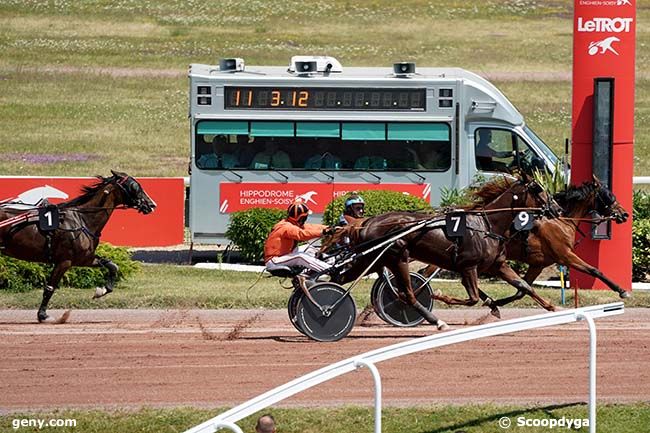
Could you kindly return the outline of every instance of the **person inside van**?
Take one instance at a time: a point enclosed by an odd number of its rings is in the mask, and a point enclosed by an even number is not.
[[[307,159],[304,166],[305,169],[328,169],[337,170],[341,168],[341,159],[329,151],[329,143],[324,139],[320,139],[316,138],[315,140],[316,154]]]
[[[381,142],[371,143],[373,142],[363,141],[361,145],[359,145],[361,157],[356,160],[354,164],[354,169],[359,170],[385,170],[388,166],[387,160],[382,156],[377,155],[376,149],[379,147]]]
[[[475,147],[476,164],[478,169],[485,171],[510,172],[507,164],[503,162],[494,160],[496,158],[513,158],[513,151],[502,151],[496,150],[494,145],[492,142],[492,130],[485,128],[477,129],[478,140]]]
[[[197,162],[197,167],[205,169],[231,169],[238,165],[238,161],[235,155],[227,151],[228,143],[227,137],[223,135],[216,135],[213,139],[211,145],[211,150],[208,152],[201,155]]]
[[[265,150],[257,153],[250,164],[250,168],[255,169],[267,169],[271,168],[278,169],[285,169],[292,168],[291,160],[288,154],[279,148],[279,143],[273,138],[269,138],[265,143]]]

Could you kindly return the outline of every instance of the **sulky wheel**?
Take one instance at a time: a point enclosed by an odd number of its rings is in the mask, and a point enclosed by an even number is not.
[[[379,291],[382,286],[386,284],[385,281],[386,281],[384,277],[385,273],[381,273],[375,281],[371,289],[370,297],[370,301],[374,311],[380,319],[387,323],[390,323],[383,314],[383,311],[379,307],[379,302],[377,302],[378,296]],[[388,271],[387,274],[391,275]]]
[[[297,331],[298,330],[301,334],[306,335],[304,331],[300,327],[297,322],[297,311],[298,305],[300,301],[304,296],[302,290],[298,289],[294,289],[291,294],[288,301],[288,306],[287,304],[289,318],[291,323]]]
[[[307,336],[318,341],[337,341],[348,335],[354,325],[356,317],[356,306],[352,297],[347,294],[345,289],[339,285],[334,283],[325,282],[316,284],[308,290],[316,305],[306,295],[302,295],[297,307],[297,327]]]
[[[386,279],[381,278],[374,297],[372,299],[373,304],[378,312],[378,316],[390,324],[401,327],[411,327],[416,326],[421,323],[424,319],[417,310],[400,300],[391,286],[387,284]],[[432,289],[425,278],[417,273],[410,273],[411,283],[418,300],[427,310],[432,311],[433,307]],[[390,281],[392,286],[395,287],[395,277],[390,273]]]

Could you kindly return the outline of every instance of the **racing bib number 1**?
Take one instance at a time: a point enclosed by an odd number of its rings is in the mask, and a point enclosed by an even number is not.
[[[55,206],[48,206],[43,208],[39,208],[39,214],[38,212],[39,219],[38,224],[40,231],[51,231],[56,230],[59,226],[60,221],[58,208]]]

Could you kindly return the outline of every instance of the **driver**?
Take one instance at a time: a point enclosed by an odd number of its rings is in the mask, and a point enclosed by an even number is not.
[[[311,240],[319,237],[329,228],[321,224],[305,224],[311,212],[303,200],[298,199],[287,208],[287,217],[276,224],[271,231],[265,242],[264,249],[264,258],[266,269],[270,271],[284,267],[298,266],[320,272],[330,268],[329,264],[318,259],[310,251],[298,248],[298,242]]]
[[[344,211],[339,218],[337,225],[342,226],[348,225],[352,221],[349,219],[359,219],[364,217],[365,209],[365,201],[361,196],[356,193],[352,193],[348,199],[346,199],[345,204]]]

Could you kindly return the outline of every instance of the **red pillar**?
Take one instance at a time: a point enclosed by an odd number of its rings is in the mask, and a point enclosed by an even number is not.
[[[612,164],[612,189],[619,202],[632,215],[634,120],[635,46],[636,0],[574,0],[573,78],[572,119],[571,181],[576,186],[592,178],[592,130],[594,77],[614,78],[614,106]],[[590,236],[591,226],[582,224],[581,229],[588,236],[578,245],[577,252],[586,261],[596,267],[626,290],[631,290],[632,268],[632,219],[623,225],[612,223],[611,240],[593,241]],[[604,284],[590,276],[571,270],[571,284],[581,288],[606,288]]]

